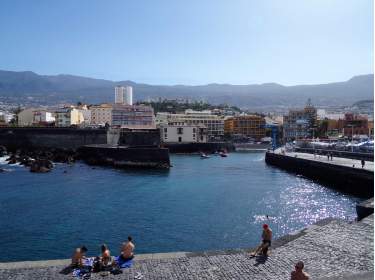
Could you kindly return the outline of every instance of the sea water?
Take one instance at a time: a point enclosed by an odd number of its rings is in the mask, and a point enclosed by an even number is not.
[[[289,173],[265,164],[263,152],[253,153],[231,153],[226,159],[215,155],[208,159],[202,159],[197,155],[171,155],[173,167],[169,170],[119,170],[101,167],[94,167],[78,162],[72,165],[57,163],[51,172],[40,174],[29,172],[27,168],[19,165],[7,165],[4,157],[0,158],[0,168],[6,168],[5,172],[0,173],[0,247],[5,250],[0,256],[0,261],[14,261],[69,258],[76,247],[83,245],[89,247],[88,255],[98,255],[101,243],[107,243],[113,255],[118,254],[121,243],[131,234],[136,245],[136,253],[213,250],[254,247],[261,241],[262,224],[267,223],[272,228],[275,238],[302,228],[319,220],[330,217],[352,220],[356,218],[355,205],[359,199],[338,192],[295,174]]]

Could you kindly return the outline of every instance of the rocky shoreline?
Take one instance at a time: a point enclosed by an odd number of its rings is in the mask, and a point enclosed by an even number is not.
[[[55,149],[19,149],[15,151],[8,151],[4,146],[0,146],[0,157],[8,156],[5,160],[8,164],[19,164],[29,168],[30,172],[43,173],[49,172],[54,168],[53,162],[72,164],[78,159],[78,155],[75,151],[71,150]],[[4,169],[0,169],[0,172],[4,172]]]

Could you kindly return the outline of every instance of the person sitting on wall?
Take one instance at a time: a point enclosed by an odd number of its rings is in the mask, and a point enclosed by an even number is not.
[[[101,253],[102,251],[101,258],[101,263],[103,267],[109,266],[112,265],[112,259],[110,253],[110,252],[107,245],[105,244],[104,243],[101,247]]]
[[[72,260],[71,265],[73,267],[82,267],[83,265],[83,260],[85,259],[85,255],[88,250],[85,246],[80,247],[82,248],[76,248],[76,250],[75,250],[71,260]]]
[[[271,245],[272,237],[272,231],[268,225],[264,223],[263,227],[262,238],[262,242],[255,251],[255,252],[252,253],[251,256],[255,256],[259,253],[261,252],[263,255],[267,255],[268,254],[268,250]]]
[[[301,261],[300,261],[295,264],[295,269],[291,274],[291,280],[309,280],[309,275],[305,272],[303,271],[304,265],[305,264]]]
[[[127,261],[133,259],[134,257],[134,250],[135,246],[132,241],[132,237],[130,236],[128,236],[128,241],[123,243],[121,248],[121,252],[120,256],[123,261]]]
[[[101,245],[101,255],[95,258],[93,265],[93,272],[99,272],[101,271],[108,272],[113,269],[112,268],[113,263],[112,258],[110,254],[110,252],[106,244],[102,244],[104,245]]]

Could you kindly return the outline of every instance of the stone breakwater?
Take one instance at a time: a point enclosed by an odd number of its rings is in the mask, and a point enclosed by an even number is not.
[[[373,162],[365,162],[365,166],[361,169],[361,162],[357,160],[341,158],[334,158],[330,160],[325,156],[314,155],[305,153],[290,152],[284,153],[279,149],[274,152],[267,152],[265,158],[266,163],[288,171],[293,172],[323,183],[340,191],[361,197],[370,198],[374,196],[374,190],[373,186],[374,182]]]
[[[373,279],[374,262],[374,216],[372,215],[358,222],[349,223],[340,220],[326,219],[301,231],[290,234],[275,241],[269,257],[263,257],[251,258],[249,254],[250,250],[232,250],[212,252],[190,253],[184,252],[174,253],[137,255],[133,267],[129,269],[124,269],[122,275],[108,275],[107,279],[133,279],[140,273],[144,276],[143,279],[250,279],[259,280],[270,279],[281,280],[288,279],[295,263],[299,260],[304,260],[306,271],[311,275],[311,279],[356,279]],[[0,263],[0,279],[71,279],[71,274],[67,268],[70,260],[9,263]],[[91,279],[103,279],[99,274],[92,274]]]

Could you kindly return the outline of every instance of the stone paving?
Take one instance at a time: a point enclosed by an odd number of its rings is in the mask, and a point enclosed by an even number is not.
[[[285,155],[288,156],[301,158],[320,162],[343,166],[352,167],[359,169],[362,169],[361,165],[361,161],[356,159],[352,159],[336,157],[334,155],[333,160],[328,160],[326,155],[315,155],[307,153],[295,152],[285,152]],[[374,171],[374,162],[369,161],[365,161],[365,165],[363,169],[370,171]],[[274,153],[281,153],[281,149],[277,149]]]
[[[138,279],[134,277],[141,273],[144,279],[260,279],[288,279],[296,261],[301,260],[305,262],[306,271],[311,275],[311,279],[339,279],[344,276],[350,279],[350,275],[366,275],[355,279],[371,279],[373,272],[374,250],[374,216],[372,215],[359,222],[349,223],[337,220],[326,220],[301,231],[284,237],[275,242],[268,258],[261,257],[251,258],[247,250],[237,250],[221,252],[187,253],[159,254],[139,255],[131,269],[124,269],[121,275],[111,275],[104,277],[99,274],[92,274],[91,279]],[[65,275],[60,272],[64,269],[64,263],[48,261],[44,263],[32,264],[38,262],[20,263],[0,264],[0,279],[72,279],[71,274]]]

